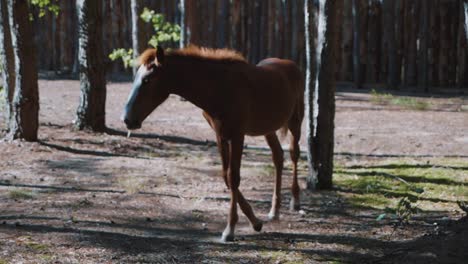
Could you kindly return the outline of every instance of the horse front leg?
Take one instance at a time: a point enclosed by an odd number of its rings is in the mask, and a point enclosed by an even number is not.
[[[230,164],[230,149],[228,141],[223,139],[218,135],[217,138],[217,143],[222,162],[222,175],[227,187],[230,188],[230,184],[228,175],[228,171]],[[237,190],[237,201],[242,211],[246,215],[255,231],[261,231],[263,224],[263,222],[256,217],[252,209],[252,208],[239,190]],[[240,166],[240,160],[239,162],[239,168]],[[239,178],[240,180],[240,175]]]
[[[238,221],[237,205],[239,198],[239,193],[238,189],[240,184],[240,170],[244,139],[244,135],[240,135],[232,138],[229,143],[229,166],[227,176],[227,183],[228,181],[231,197],[230,204],[230,208],[228,218],[227,225],[222,235],[221,240],[222,242],[233,241],[234,239],[234,234],[235,226]]]

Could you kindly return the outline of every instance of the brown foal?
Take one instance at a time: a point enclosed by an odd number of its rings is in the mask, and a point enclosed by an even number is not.
[[[282,129],[291,131],[290,155],[293,162],[293,175],[291,209],[299,210],[299,188],[297,180],[297,164],[300,152],[298,143],[300,138],[304,107],[303,95],[304,89],[302,73],[292,61],[273,58],[262,60],[257,66],[249,64],[240,54],[230,50],[222,49],[215,50],[191,46],[184,49],[165,52],[162,48],[146,50],[140,57],[140,67],[135,77],[133,88],[128,100],[123,117],[128,129],[139,129],[144,119],[171,94],[177,94],[204,110],[203,115],[216,133],[217,143],[222,162],[222,174],[225,182],[231,193],[230,207],[227,226],[222,235],[221,241],[232,241],[234,237],[234,229],[238,220],[237,203],[248,218],[254,230],[260,231],[263,223],[255,215],[251,207],[239,189],[241,160],[245,135],[254,136],[264,135],[271,151],[276,170],[276,177],[272,200],[272,207],[268,216],[271,220],[278,219],[281,200],[281,179],[283,167],[283,151],[275,131]]]

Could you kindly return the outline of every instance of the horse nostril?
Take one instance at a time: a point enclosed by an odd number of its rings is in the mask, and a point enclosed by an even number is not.
[[[129,125],[130,121],[128,118],[124,118],[124,120],[123,120],[126,125]]]

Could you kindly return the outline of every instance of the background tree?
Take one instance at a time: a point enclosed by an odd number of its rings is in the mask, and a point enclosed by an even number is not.
[[[29,5],[27,0],[12,0],[8,2],[8,12],[10,15],[9,20],[11,33],[14,58],[15,72],[15,89],[12,107],[13,112],[10,121],[8,139],[14,139],[21,138],[30,141],[37,141],[39,102],[36,60],[35,48],[33,40],[33,32],[29,14]]]
[[[2,73],[4,94],[7,128],[9,125],[9,121],[11,120],[12,112],[12,104],[14,92],[15,82],[14,56],[11,38],[8,9],[6,0],[0,0],[0,70]]]
[[[171,23],[166,20],[165,16],[161,14],[147,8],[144,8],[140,16],[140,20],[152,25],[155,34],[151,36],[147,44],[155,48],[161,44],[167,44],[169,45],[177,43],[180,39],[181,33],[181,28],[179,25]],[[134,61],[138,54],[134,49],[128,49],[121,48],[117,49],[114,49],[112,53],[108,57],[113,61],[121,59],[125,68],[130,66],[134,66]],[[133,46],[140,46],[140,43],[133,43]]]
[[[387,58],[387,75],[386,82],[388,88],[395,89],[399,84],[399,78],[400,80],[399,72],[397,69],[397,42],[395,34],[396,34],[396,24],[397,26],[396,17],[396,4],[397,0],[384,0],[383,5],[384,3],[384,40],[386,44]]]
[[[320,0],[319,10],[318,33],[318,44],[315,50],[317,59],[316,66],[315,86],[317,90],[316,94],[317,98],[312,101],[318,105],[312,109],[317,109],[318,113],[313,113],[317,118],[314,126],[316,131],[315,133],[307,135],[309,144],[312,141],[314,146],[307,149],[315,149],[312,156],[314,162],[308,164],[310,169],[317,172],[317,183],[315,187],[318,189],[330,189],[332,186],[334,143],[335,92],[335,61],[338,47],[337,38],[337,22],[342,9],[343,1],[324,0]],[[308,179],[309,189],[314,179]],[[311,102],[309,93],[307,101]],[[310,140],[311,136],[314,139]],[[313,51],[309,50],[309,53]]]
[[[132,41],[133,59],[137,58],[142,50],[144,49],[146,45],[145,44],[143,39],[143,35],[141,30],[142,28],[143,30],[144,26],[142,19],[140,19],[140,13],[141,15],[143,9],[142,8],[141,1],[137,0],[131,0],[132,22]],[[135,66],[133,68],[133,72],[135,75],[136,70],[137,70]]]
[[[361,61],[361,19],[360,8],[361,10],[360,0],[352,0],[352,7],[353,29],[352,27],[353,35],[353,79],[355,88],[361,88],[362,86]]]
[[[418,65],[419,69],[418,70],[418,87],[426,92],[429,92],[428,82],[429,46],[429,25],[430,5],[429,1],[420,0],[420,2],[419,31],[419,38]]]
[[[468,0],[463,0],[464,14],[464,18],[463,23],[464,21],[465,33],[466,39],[468,42]]]
[[[317,30],[318,8],[314,5],[314,1],[304,0],[305,49],[306,49],[305,90],[305,119],[306,125],[307,147],[307,158],[309,166],[309,174],[307,178],[307,185],[309,189],[315,188],[316,180],[316,169],[318,165],[316,157],[318,154],[314,142],[316,117],[313,115],[318,110],[313,108],[317,106],[314,100],[317,97],[316,92],[315,78],[316,72],[315,68],[316,66],[316,57],[313,51],[316,46],[314,39],[315,33]]]
[[[102,132],[106,130],[105,119],[106,89],[105,69],[103,61],[102,38],[102,1],[88,0],[77,0],[76,5],[78,20],[79,52],[80,83],[81,95],[75,122],[75,128],[80,130],[85,129],[90,129],[98,132]]]

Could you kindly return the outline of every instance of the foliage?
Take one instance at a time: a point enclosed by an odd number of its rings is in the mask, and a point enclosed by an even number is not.
[[[343,194],[353,206],[381,210],[375,217],[378,222],[384,219],[395,219],[401,224],[407,223],[419,210],[461,210],[459,206],[468,196],[468,175],[465,171],[468,164],[468,160],[456,158],[444,159],[438,159],[420,161],[416,159],[399,160],[379,162],[366,165],[345,166],[341,165],[336,166],[334,174],[335,185],[340,189],[345,190]]]
[[[109,58],[113,61],[118,60],[120,57],[120,60],[121,58],[125,68],[127,68],[133,66],[133,49],[128,49],[128,50],[121,48],[119,49],[114,49],[110,55],[109,53]]]
[[[380,93],[378,92],[374,89],[372,89],[371,92],[371,99],[370,99],[372,103],[377,104],[384,104],[386,103],[394,97],[390,94],[386,93]]]
[[[378,92],[374,89],[372,89],[370,95],[371,93],[371,96],[370,101],[375,104],[378,104],[383,105],[387,104],[404,107],[405,108],[415,110],[421,110],[419,111],[427,110],[430,106],[428,102],[408,97],[396,97],[391,94],[387,93],[382,93]]]
[[[36,193],[35,193],[32,191],[24,189],[13,189],[9,191],[9,195],[11,199],[33,199],[36,197]]]
[[[60,10],[60,6],[58,4],[58,0],[30,0],[30,3],[34,6],[38,7],[39,9],[39,16],[40,18],[44,16],[47,12],[48,11],[55,15],[56,16],[58,15]]]
[[[179,25],[171,23],[166,21],[163,14],[155,13],[156,12],[145,7],[140,17],[144,21],[152,25],[155,32],[153,36],[149,40],[148,44],[156,48],[159,45],[165,43],[175,42],[179,41],[181,29]],[[120,48],[112,51],[112,52],[108,57],[113,61],[121,59],[123,63],[125,68],[133,66],[134,62],[133,58],[134,52],[132,49],[127,49]]]
[[[407,196],[400,199],[400,200],[397,205],[395,211],[395,213],[400,223],[408,223],[414,213],[415,214],[417,211],[417,205],[413,204],[417,202],[417,198],[412,198]]]
[[[179,25],[175,24],[166,21],[163,14],[154,13],[156,12],[145,7],[141,15],[141,19],[147,23],[151,23],[155,32],[148,43],[153,47],[157,47],[161,43],[170,42],[174,42],[179,41],[181,29]]]

